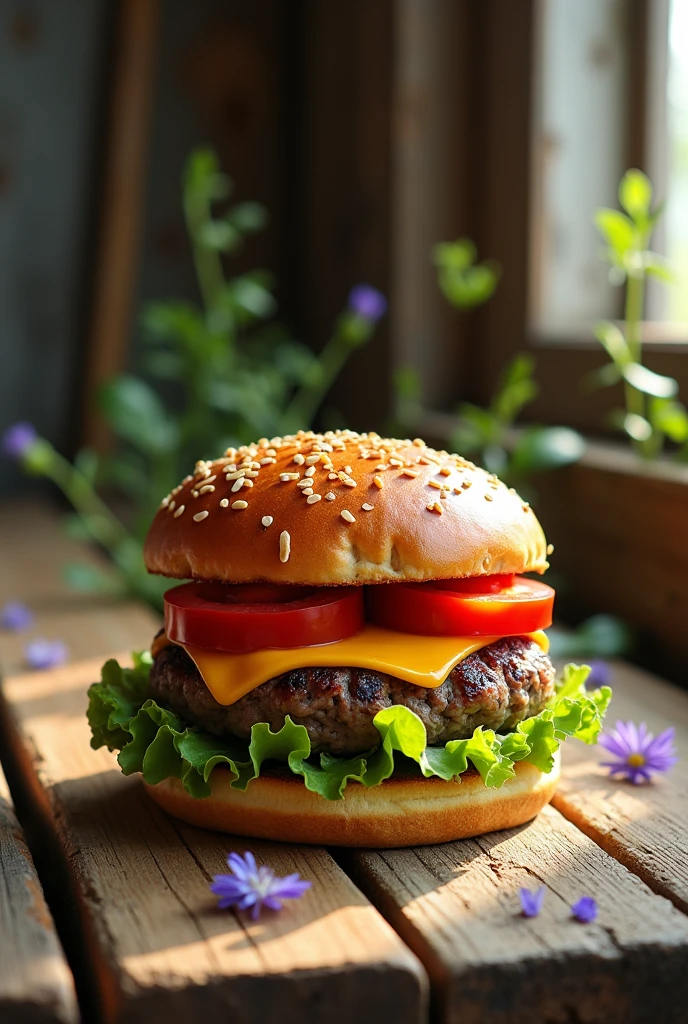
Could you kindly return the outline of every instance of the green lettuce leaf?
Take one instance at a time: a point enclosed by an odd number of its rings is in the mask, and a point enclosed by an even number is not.
[[[287,765],[292,772],[302,776],[306,788],[329,800],[341,800],[349,780],[369,787],[379,785],[401,766],[418,770],[426,777],[457,779],[472,766],[479,772],[486,786],[499,788],[515,774],[514,763],[524,759],[546,773],[551,772],[560,742],[570,737],[594,744],[612,693],[608,687],[586,692],[587,666],[567,665],[550,704],[539,715],[521,722],[514,731],[503,735],[478,726],[470,739],[452,740],[440,747],[427,746],[425,728],[419,717],[406,706],[394,705],[379,712],[372,721],[381,737],[378,745],[364,755],[348,758],[312,754],[307,729],[286,717],[283,727],[274,733],[265,722],[252,726],[250,742],[229,738],[219,738],[186,723],[148,697],[151,656],[148,652],[134,655],[134,668],[123,668],[114,660],[103,665],[101,681],[90,686],[88,716],[92,732],[91,746],[119,750],[118,761],[125,775],[141,772],[147,783],[155,784],[167,778],[179,778],[189,794],[200,799],[210,794],[209,776],[219,764],[230,770],[232,787],[243,790],[260,775],[264,764]]]

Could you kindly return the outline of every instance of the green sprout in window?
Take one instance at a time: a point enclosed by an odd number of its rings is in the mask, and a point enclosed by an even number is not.
[[[588,379],[590,386],[603,387],[623,383],[625,407],[612,412],[612,423],[627,434],[635,450],[644,457],[651,458],[661,453],[667,440],[684,446],[688,440],[688,410],[678,399],[678,383],[673,378],[655,373],[643,364],[642,329],[646,287],[649,277],[671,284],[674,279],[666,260],[648,247],[662,212],[662,205],[654,206],[652,185],[646,175],[632,168],[622,178],[619,189],[620,210],[603,207],[595,213],[595,222],[606,243],[606,258],[609,263],[612,283],[626,286],[624,317],[621,325],[606,320],[595,325],[594,334],[611,360]]]

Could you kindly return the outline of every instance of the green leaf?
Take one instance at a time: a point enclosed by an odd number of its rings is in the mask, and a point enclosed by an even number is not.
[[[103,666],[101,682],[90,686],[88,716],[92,732],[92,746],[120,750],[118,760],[125,775],[140,771],[146,781],[154,785],[166,778],[179,778],[190,795],[200,798],[210,795],[209,777],[216,766],[223,765],[231,772],[231,787],[244,790],[261,772],[264,763],[283,763],[295,774],[303,776],[305,787],[329,800],[342,800],[347,784],[352,780],[369,787],[378,785],[394,773],[397,755],[402,755],[406,772],[410,760],[425,777],[458,778],[472,763],[488,787],[499,787],[514,775],[514,763],[524,759],[548,773],[561,740],[572,736],[589,743],[596,739],[610,696],[609,690],[585,691],[588,667],[568,666],[551,704],[537,716],[520,723],[513,732],[502,736],[478,726],[470,738],[450,741],[442,747],[428,747],[425,728],[419,717],[405,705],[394,705],[379,712],[373,721],[380,738],[377,747],[362,755],[346,759],[323,755],[318,759],[313,756],[307,730],[286,716],[283,726],[274,733],[265,722],[253,726],[249,743],[233,738],[218,738],[190,726],[148,697],[148,674],[152,659],[147,655],[135,655],[135,669],[123,669],[113,660]]]
[[[476,262],[477,252],[475,245],[469,238],[464,237],[452,242],[439,243],[432,249],[432,260],[437,267],[462,271],[470,267]]]
[[[268,211],[262,204],[251,201],[246,201],[233,206],[227,215],[227,220],[236,230],[242,234],[256,233],[264,229],[267,225],[269,220]]]
[[[141,379],[127,375],[122,375],[105,384],[99,393],[99,405],[106,419],[117,435],[141,451],[153,454],[172,452],[176,449],[178,437],[177,425],[168,417],[158,395]]]
[[[583,384],[584,390],[591,391],[599,388],[603,388],[613,386],[617,384],[623,379],[623,375],[615,363],[610,362],[586,375],[583,380]]]
[[[586,445],[582,436],[572,429],[564,427],[547,427],[533,426],[524,429],[520,434],[513,449],[510,465],[511,475],[525,475],[535,472],[542,472],[567,465],[579,460],[584,453]]]
[[[631,648],[633,639],[631,630],[624,622],[615,616],[601,614],[590,617],[577,626],[575,630],[563,632],[554,627],[548,631],[550,642],[550,654],[553,659],[587,658],[608,658],[621,656],[627,654]]]
[[[667,284],[675,284],[677,279],[669,261],[664,257],[657,253],[647,251],[643,253],[643,264],[645,271],[648,275],[657,279]]]
[[[100,464],[100,459],[97,453],[92,449],[84,446],[77,454],[74,460],[74,468],[88,481],[91,486],[94,486],[99,472]]]
[[[679,387],[675,379],[655,373],[641,364],[632,362],[624,366],[623,375],[626,381],[639,391],[658,398],[672,398],[678,393]]]
[[[503,371],[499,381],[496,393],[491,402],[491,412],[505,425],[512,425],[522,409],[534,399],[538,392],[538,387],[533,378],[535,367],[535,360],[529,353],[519,353],[514,359],[509,362]]]
[[[200,245],[211,250],[230,252],[238,248],[242,240],[242,236],[235,226],[226,220],[211,220],[202,224],[198,231],[197,238]]]
[[[619,200],[622,207],[634,220],[643,222],[649,217],[653,194],[651,182],[643,172],[637,169],[630,169],[624,174],[619,187]]]
[[[97,593],[113,595],[122,595],[123,587],[112,572],[107,573],[89,564],[75,562],[66,564],[62,570],[62,576],[66,583],[75,590],[87,593]]]
[[[198,338],[204,331],[204,321],[201,312],[193,306],[184,302],[170,302],[168,303],[150,303],[145,306],[141,317],[141,321],[148,340],[157,342],[172,340],[181,342],[187,348],[193,346]]]
[[[595,224],[610,248],[613,260],[618,263],[622,264],[628,251],[633,248],[635,241],[635,229],[631,220],[618,210],[607,208],[600,208],[595,213]]]
[[[654,429],[660,431],[671,440],[677,443],[682,444],[688,440],[688,411],[682,403],[666,399],[656,398],[650,401],[649,417]]]
[[[649,439],[653,434],[652,426],[648,420],[644,417],[634,413],[626,413],[621,415],[621,427],[633,440],[641,442]]]
[[[625,338],[621,330],[616,324],[606,321],[601,321],[594,325],[593,332],[595,337],[602,345],[609,356],[617,367],[622,368],[633,360]]]
[[[219,159],[215,151],[209,147],[200,147],[192,151],[186,162],[183,175],[183,184],[186,200],[200,200],[209,203],[227,198],[231,192],[232,186],[231,180],[220,171]]]

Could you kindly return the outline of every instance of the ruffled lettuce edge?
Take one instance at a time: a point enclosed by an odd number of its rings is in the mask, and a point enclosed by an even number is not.
[[[589,666],[566,665],[549,705],[536,716],[521,722],[512,733],[502,734],[478,726],[470,739],[452,740],[441,746],[427,746],[425,725],[410,708],[397,704],[381,711],[372,719],[380,737],[379,745],[364,754],[349,758],[312,754],[308,731],[287,716],[283,727],[274,733],[266,723],[253,725],[250,741],[216,737],[201,729],[191,726],[149,697],[150,653],[133,653],[133,668],[122,667],[113,659],[103,665],[101,681],[89,687],[88,719],[92,733],[91,746],[119,750],[118,761],[125,776],[139,772],[147,783],[156,784],[168,778],[179,778],[188,794],[198,799],[211,795],[210,775],[217,766],[225,766],[232,774],[231,786],[242,791],[259,775],[264,764],[282,763],[302,778],[307,789],[329,800],[341,800],[350,780],[371,788],[388,779],[405,758],[404,769],[420,770],[424,777],[437,776],[445,780],[458,779],[472,765],[480,774],[486,786],[498,788],[515,775],[515,762],[528,761],[544,773],[551,772],[560,742],[570,737],[595,744],[612,693],[609,686],[587,692],[585,687]]]

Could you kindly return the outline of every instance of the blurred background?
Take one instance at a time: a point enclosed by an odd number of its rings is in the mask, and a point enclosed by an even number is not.
[[[153,507],[179,469],[176,452],[211,455],[230,442],[309,425],[397,431],[463,449],[536,496],[561,554],[562,602],[572,620],[610,610],[634,625],[647,661],[669,645],[674,667],[688,652],[682,637],[688,603],[688,557],[680,524],[688,505],[688,416],[678,397],[688,390],[688,0],[194,0],[0,0],[0,429],[29,423],[48,446],[27,466],[15,436],[0,464],[0,494],[10,498],[44,485],[35,477],[49,475],[69,495],[70,483],[46,462],[48,449],[77,462],[78,472],[124,520],[145,523],[149,509],[125,505],[153,480]],[[629,167],[645,173],[630,182],[615,221],[595,212],[619,209],[618,185]],[[638,544],[648,549],[647,565],[628,577]],[[111,549],[90,522],[83,506],[84,535]]]

